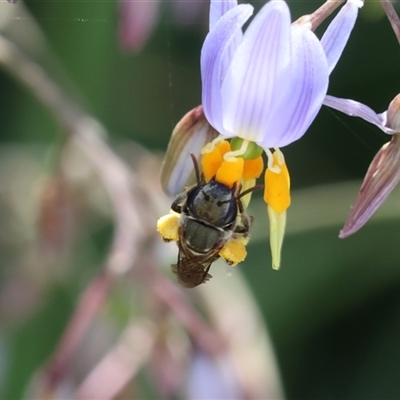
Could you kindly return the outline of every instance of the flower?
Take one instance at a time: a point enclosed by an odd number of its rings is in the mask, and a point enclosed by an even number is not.
[[[347,42],[362,3],[358,0],[349,0],[331,23],[320,42],[302,19],[292,24],[288,5],[282,0],[274,0],[265,4],[243,34],[242,27],[253,13],[253,7],[248,4],[237,5],[234,1],[212,1],[210,8],[210,30],[205,40],[201,54],[202,101],[205,116],[210,125],[221,135],[203,147],[201,163],[206,182],[213,177],[218,181],[230,187],[235,184],[242,185],[242,191],[252,186],[264,169],[258,160],[264,151],[268,160],[264,180],[265,184],[264,199],[267,204],[270,223],[270,240],[273,268],[278,270],[286,220],[286,211],[290,204],[290,179],[283,154],[279,148],[288,145],[302,137],[319,111],[327,91],[330,73],[336,64]],[[246,207],[250,199],[250,194],[244,201]]]
[[[328,85],[329,75],[339,59],[354,24],[361,2],[349,1],[333,21],[320,42],[311,30],[299,23],[291,24],[289,8],[283,0],[268,2],[255,17],[243,35],[242,27],[252,13],[252,6],[244,4],[232,7],[218,19],[220,2],[211,1],[210,19],[212,23],[201,52],[202,103],[207,121],[225,138],[237,137],[242,139],[231,153],[224,154],[224,162],[233,164],[232,159],[244,158],[252,159],[252,155],[246,154],[248,143],[253,142],[264,150],[268,158],[268,166],[266,170],[264,199],[268,205],[271,249],[274,270],[280,267],[280,255],[286,220],[286,210],[290,204],[290,179],[283,155],[278,148],[288,145],[303,136],[321,107]],[[216,172],[217,180],[234,176],[228,167],[223,173]],[[276,149],[273,157],[270,148]]]
[[[391,140],[382,147],[375,156],[369,167],[355,202],[345,223],[344,227],[340,232],[339,237],[344,238],[356,232],[363,226],[382,204],[400,180],[400,93],[392,101],[389,106],[387,111],[377,114],[367,106],[363,104],[352,100],[337,98],[330,96],[326,96],[324,104],[351,116],[360,117],[366,121],[371,123],[378,127],[387,134],[392,136]]]

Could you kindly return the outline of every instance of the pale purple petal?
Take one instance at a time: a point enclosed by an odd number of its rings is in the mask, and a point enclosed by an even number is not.
[[[386,126],[386,113],[376,114],[372,109],[365,105],[359,102],[353,100],[347,99],[338,98],[331,96],[327,95],[324,100],[323,104],[337,110],[342,112],[350,116],[354,116],[359,117],[363,119],[368,122],[372,123],[386,133],[391,134],[396,133],[391,129]]]
[[[348,39],[353,28],[357,17],[359,8],[363,7],[363,1],[359,0],[349,0],[343,7],[328,27],[321,40],[321,43],[324,49],[328,61],[329,69],[329,73],[331,73],[338,61],[348,40]]]
[[[393,135],[391,141],[382,147],[373,160],[368,170],[355,202],[347,219],[344,228],[340,233],[339,237],[344,238],[354,233],[362,227],[382,204],[398,183],[400,180],[400,141],[398,135]]]
[[[220,19],[209,33],[205,39],[201,53],[202,98],[202,103],[206,117],[212,126],[221,133],[225,133],[222,123],[221,86],[224,80],[226,71],[238,44],[238,40],[242,35],[241,28],[253,12],[253,6],[242,4],[230,10]]]
[[[210,7],[209,28],[210,32],[215,25],[218,20],[228,11],[238,5],[237,0],[211,0]]]
[[[275,111],[267,126],[263,127],[266,133],[262,139],[257,142],[263,148],[282,147],[291,143],[303,136],[320,109],[327,90],[329,77],[327,61],[323,50],[318,39],[313,32],[301,25],[293,25],[291,29],[292,46],[291,75],[286,78],[290,83],[287,89],[284,97]]]
[[[278,0],[267,3],[256,16],[244,34],[243,42],[238,48],[227,71],[221,90],[223,109],[223,123],[225,130],[237,136],[254,141],[259,141],[265,134],[265,130],[272,111],[280,101],[288,86],[287,74],[290,67],[290,12],[285,2]]]

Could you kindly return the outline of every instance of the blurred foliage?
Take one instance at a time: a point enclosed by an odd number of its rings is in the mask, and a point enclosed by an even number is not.
[[[241,268],[248,280],[269,327],[277,354],[288,399],[358,399],[399,398],[400,273],[399,218],[384,222],[371,222],[353,237],[345,240],[336,239],[343,220],[336,227],[289,235],[285,241],[282,270],[271,271],[266,243],[254,241],[249,247],[248,258]],[[21,304],[7,309],[1,305],[0,338],[0,398],[20,399],[33,372],[50,356],[74,308],[80,292],[102,260],[110,236],[111,226],[101,211],[89,212],[85,204],[77,203],[78,223],[90,221],[89,228],[78,227],[71,258],[60,267],[54,261],[39,270],[32,270],[30,266],[40,264],[33,250],[37,239],[31,229],[37,216],[35,186],[52,169],[51,152],[61,133],[52,118],[35,99],[0,70],[1,104],[1,154],[10,154],[11,148],[26,149],[10,165],[3,161],[1,175],[1,252],[0,287],[15,284]],[[116,2],[112,1],[27,1],[27,5],[42,29],[60,63],[87,106],[110,129],[112,143],[133,140],[154,151],[165,150],[172,128],[186,112],[200,103],[199,61],[201,44],[206,32],[206,20],[192,26],[173,19],[164,6],[160,22],[144,49],[138,54],[122,53],[117,39],[118,17]],[[378,129],[330,110],[323,109],[303,139],[284,150],[291,172],[295,198],[296,189],[362,178],[374,154],[387,139]],[[381,113],[400,89],[400,51],[390,25],[372,0],[364,8],[341,60],[332,75],[329,94],[360,100]],[[290,1],[294,18],[314,10],[320,2]],[[31,200],[24,209],[14,202],[22,198]],[[127,312],[122,305],[116,313],[122,320]],[[265,224],[266,216],[256,217],[257,224]],[[61,71],[60,82],[69,82]],[[23,25],[25,20],[14,20],[15,25]],[[30,171],[24,176],[23,167]]]

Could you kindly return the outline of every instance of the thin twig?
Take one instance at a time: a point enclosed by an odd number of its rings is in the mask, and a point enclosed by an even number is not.
[[[144,231],[136,228],[145,225],[140,211],[142,206],[133,194],[141,192],[132,172],[109,147],[102,138],[107,136],[107,132],[98,121],[86,113],[65,95],[60,88],[49,76],[44,69],[23,53],[12,42],[0,35],[0,64],[32,93],[47,109],[51,111],[56,119],[76,141],[96,167],[106,189],[111,199],[115,214],[116,230],[107,266],[110,271],[117,272],[125,272],[130,268],[136,258],[139,245],[144,239]]]
[[[146,229],[147,221],[143,218],[148,214],[143,211],[143,203],[134,195],[143,192],[139,187],[139,183],[135,181],[132,171],[128,168],[102,139],[107,133],[100,123],[75,104],[50,77],[42,67],[36,63],[9,40],[0,35],[0,63],[6,71],[27,88],[54,116],[60,124],[79,145],[95,166],[111,200],[115,216],[115,231],[110,251],[105,265],[104,272],[93,280],[84,293],[74,314],[47,369],[48,374],[49,390],[55,387],[65,374],[69,361],[94,317],[107,295],[113,281],[112,277],[124,273],[131,268],[134,264],[142,244],[147,234]],[[151,207],[150,200],[146,207]]]
[[[152,293],[172,311],[189,334],[191,338],[195,343],[197,347],[201,348],[203,352],[213,357],[226,351],[227,349],[227,342],[223,336],[217,332],[209,328],[197,312],[191,305],[189,300],[182,291],[168,279],[164,277],[153,263],[147,259],[145,267],[147,283]]]
[[[108,274],[103,273],[95,277],[91,283],[86,288],[83,294],[76,310],[61,338],[58,346],[52,358],[45,369],[45,374],[47,379],[46,386],[46,392],[50,394],[67,372],[69,362],[87,329],[101,306],[103,304],[112,282]]]
[[[154,346],[156,337],[154,326],[147,321],[136,321],[125,329],[118,343],[110,349],[79,386],[73,398],[79,400],[93,399],[110,400],[115,398],[132,379],[136,376],[139,371],[141,366],[147,361]]]

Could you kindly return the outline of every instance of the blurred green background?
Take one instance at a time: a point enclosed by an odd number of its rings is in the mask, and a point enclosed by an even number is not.
[[[337,236],[352,202],[344,202],[339,191],[322,205],[327,216],[340,205],[336,223],[325,223],[322,213],[319,226],[313,229],[291,225],[291,213],[287,214],[289,235],[285,239],[282,268],[279,272],[271,271],[266,241],[256,237],[249,246],[249,256],[241,268],[247,278],[267,322],[277,354],[288,399],[400,399],[400,213],[399,192],[393,192],[389,215],[380,213],[353,237],[341,241]],[[118,4],[114,1],[27,1],[26,5],[43,30],[53,52],[76,88],[71,88],[63,73],[59,74],[60,82],[79,94],[84,104],[109,130],[112,145],[133,139],[154,152],[165,151],[173,127],[185,113],[200,103],[201,93],[199,63],[200,49],[207,30],[206,10],[190,23],[181,15],[174,14],[169,2],[161,0],[159,21],[147,42],[139,52],[122,51],[118,39]],[[1,122],[0,151],[3,160],[12,159],[10,170],[0,171],[2,186],[0,253],[0,379],[0,397],[6,399],[20,398],[29,377],[51,354],[82,290],[101,261],[111,234],[111,225],[99,214],[86,216],[84,220],[91,228],[74,246],[73,257],[65,261],[61,271],[48,270],[30,271],[29,278],[42,282],[42,274],[52,276],[35,290],[30,283],[16,279],[34,264],[31,247],[35,240],[35,232],[26,227],[36,217],[13,203],[11,190],[34,197],[33,176],[44,176],[52,170],[52,156],[61,132],[48,112],[12,78],[0,70]],[[328,184],[340,185],[355,180],[360,182],[376,152],[389,139],[382,132],[360,120],[323,108],[304,138],[284,149],[292,180],[294,204],[297,192],[316,189]],[[367,1],[340,62],[332,74],[329,94],[362,101],[378,112],[383,112],[400,89],[400,48],[378,2]],[[313,11],[321,1],[289,1],[293,19]],[[297,212],[312,216],[314,205],[321,205],[317,189],[311,203],[297,204]],[[6,297],[4,293],[11,284],[18,284],[18,299]],[[256,213],[256,227],[267,225],[267,215]],[[28,22],[22,18],[11,21],[17,28]],[[358,192],[355,183],[352,200]],[[252,2],[258,8],[264,3]]]

